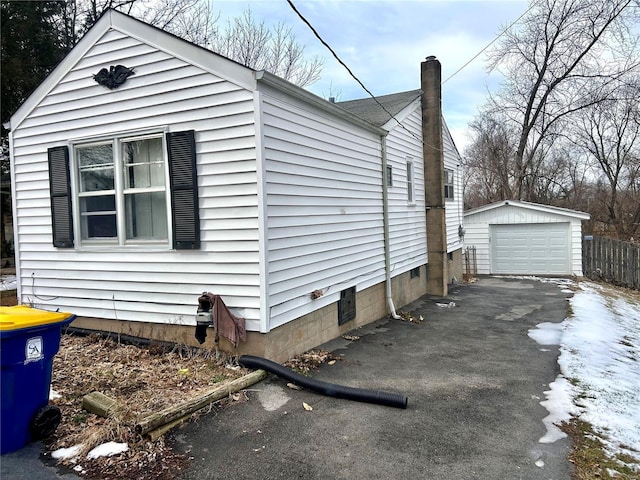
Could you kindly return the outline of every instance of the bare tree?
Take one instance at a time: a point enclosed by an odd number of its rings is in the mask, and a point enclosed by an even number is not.
[[[574,143],[585,152],[593,163],[594,170],[599,177],[599,201],[602,207],[598,210],[601,221],[614,227],[618,238],[627,239],[634,236],[640,229],[640,106],[638,98],[640,91],[640,76],[635,83],[625,83],[610,93],[609,99],[587,108],[573,126],[571,136]]]
[[[223,31],[219,31],[212,44],[212,49],[222,55],[235,60],[251,68],[258,70],[266,70],[301,87],[310,85],[319,79],[324,63],[317,55],[307,61],[304,54],[304,46],[297,42],[291,28],[282,23],[278,23],[271,29],[262,21],[257,22],[249,8],[242,15],[229,22]]]
[[[466,208],[472,208],[497,201],[513,198],[512,190],[513,180],[513,169],[511,164],[514,155],[515,147],[512,142],[513,132],[509,130],[507,121],[506,123],[498,112],[478,117],[470,124],[474,139],[471,144],[466,150],[463,159],[463,166],[466,173],[463,187]]]
[[[207,0],[69,0],[61,24],[61,34],[70,49],[109,7],[126,13],[196,44],[212,50],[224,56],[256,70],[266,70],[301,87],[310,85],[319,79],[325,62],[317,56],[308,59],[305,55],[305,48],[296,39],[291,28],[280,22],[271,26],[255,19],[250,9],[246,10],[241,16],[227,22],[227,26],[221,29],[218,25],[220,14],[214,10],[213,3]]]
[[[488,111],[500,111],[518,130],[513,162],[513,181],[512,194],[514,198],[528,199],[534,196],[538,173],[543,169],[543,164],[548,158],[544,151],[565,128],[565,123],[578,112],[603,100],[602,93],[611,82],[619,80],[638,68],[639,59],[637,31],[630,19],[637,19],[639,7],[634,0],[534,0],[532,7],[519,26],[511,28],[491,55],[491,68],[504,74],[505,80],[501,89],[490,101]]]

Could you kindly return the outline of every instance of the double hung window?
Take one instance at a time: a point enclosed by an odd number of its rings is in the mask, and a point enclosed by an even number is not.
[[[161,134],[127,138],[117,138],[109,142],[80,145],[74,147],[77,172],[78,198],[81,240],[89,242],[94,241],[111,242],[122,244],[133,241],[149,241],[166,243],[168,239],[168,227],[166,181],[167,170],[164,152],[163,139]]]
[[[407,201],[410,205],[415,203],[415,198],[414,175],[414,166],[413,161],[407,160],[406,164],[407,186]]]
[[[446,200],[454,200],[454,171],[450,169],[445,169],[444,196]]]
[[[164,245],[176,249],[200,249],[199,213],[195,145],[195,131],[188,131],[120,136],[115,138],[74,143],[70,148],[65,145],[48,148],[48,155],[51,201],[53,246],[60,248],[75,248],[79,240],[83,246],[103,245],[124,246]]]

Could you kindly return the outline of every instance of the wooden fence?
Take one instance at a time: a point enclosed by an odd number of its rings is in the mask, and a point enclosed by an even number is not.
[[[463,251],[464,255],[464,272],[463,276],[465,280],[469,280],[477,275],[477,265],[476,246],[469,246]]]
[[[603,280],[618,285],[634,289],[640,289],[640,244],[599,237],[585,237],[582,242],[583,270],[585,276],[592,279]]]

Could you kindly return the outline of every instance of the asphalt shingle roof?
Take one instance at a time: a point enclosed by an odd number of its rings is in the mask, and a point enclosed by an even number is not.
[[[378,101],[388,110],[389,114],[372,98],[367,98],[340,102],[336,102],[336,105],[344,109],[368,122],[377,126],[381,126],[387,123],[391,118],[390,113],[395,116],[422,94],[422,90],[411,90],[413,91],[402,92],[376,97]]]

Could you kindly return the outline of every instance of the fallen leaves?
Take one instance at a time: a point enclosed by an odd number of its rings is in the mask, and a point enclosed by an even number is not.
[[[58,395],[50,401],[62,410],[63,420],[55,433],[47,442],[50,451],[82,444],[81,452],[83,475],[89,478],[127,478],[150,479],[171,478],[187,461],[180,456],[173,454],[161,439],[155,442],[143,442],[132,428],[136,420],[170,406],[185,402],[212,388],[217,383],[242,376],[245,370],[233,368],[215,360],[215,352],[206,350],[153,345],[144,347],[124,344],[95,335],[87,337],[62,335],[59,353],[54,357],[51,387]],[[116,401],[119,407],[111,418],[105,419],[82,409],[82,396],[98,390]],[[95,447],[109,441],[129,444],[129,450],[113,457],[85,460],[86,454]]]
[[[311,371],[316,369],[323,363],[340,360],[340,358],[327,351],[323,350],[314,349],[299,355],[284,363],[285,366],[301,374],[306,375]]]
[[[421,315],[417,318],[413,316],[414,315],[409,312],[398,312],[398,313],[402,320],[412,323],[420,324],[424,322],[424,319],[422,315]]]

